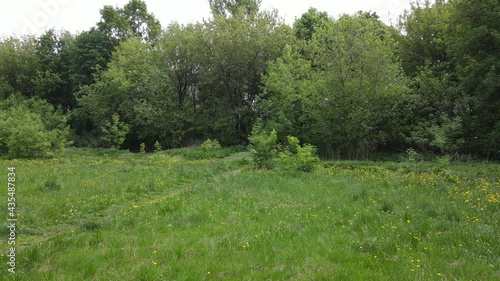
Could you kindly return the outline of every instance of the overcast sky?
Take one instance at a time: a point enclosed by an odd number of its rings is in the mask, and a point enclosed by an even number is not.
[[[63,29],[74,33],[87,30],[96,24],[100,20],[99,10],[105,5],[109,5],[123,7],[129,0],[11,0],[2,2],[2,8],[0,12],[0,36],[20,35],[25,34],[40,34],[50,28]],[[409,0],[292,0],[262,0],[262,9],[276,8],[287,24],[293,24],[294,20],[302,15],[310,7],[314,7],[321,11],[326,11],[330,15],[336,17],[344,13],[351,14],[359,10],[376,12],[385,23],[393,22],[404,10],[409,8]],[[172,20],[182,24],[199,21],[210,17],[208,0],[145,0],[149,9],[160,21],[165,28]]]

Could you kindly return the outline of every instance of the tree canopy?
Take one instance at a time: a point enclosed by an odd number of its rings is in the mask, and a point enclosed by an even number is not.
[[[416,1],[400,18],[396,26],[387,26],[372,12],[360,11],[354,14],[335,17],[311,7],[290,26],[283,22],[277,11],[261,10],[261,0],[208,0],[212,14],[210,19],[185,25],[172,22],[164,28],[142,0],[131,0],[122,7],[105,6],[100,10],[101,20],[93,27],[76,35],[65,31],[49,30],[39,36],[8,37],[0,40],[0,99],[3,115],[16,114],[15,124],[33,124],[0,129],[7,135],[0,142],[0,154],[15,156],[18,149],[5,138],[18,138],[28,145],[42,149],[44,158],[70,139],[77,146],[114,147],[138,150],[142,143],[147,146],[177,147],[197,143],[205,139],[216,139],[223,145],[248,144],[256,119],[262,134],[273,132],[283,144],[293,135],[303,143],[315,145],[322,157],[375,158],[380,152],[402,152],[410,148],[425,153],[456,156],[465,154],[500,159],[500,7],[496,0]],[[23,128],[44,140],[42,144],[29,140],[29,134],[19,132]],[[38,106],[14,106],[14,100],[24,105],[33,102]],[[46,108],[51,114],[41,114],[38,108]],[[18,156],[37,157],[42,155],[22,154]]]

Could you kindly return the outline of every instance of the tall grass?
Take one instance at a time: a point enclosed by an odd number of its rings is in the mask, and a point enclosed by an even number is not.
[[[313,173],[294,174],[275,171],[259,171],[248,168],[249,153],[238,153],[222,159],[187,160],[178,151],[153,154],[101,153],[97,156],[88,151],[78,151],[65,158],[49,160],[0,162],[3,167],[16,166],[19,180],[19,240],[23,245],[18,251],[19,269],[14,277],[2,272],[0,279],[12,280],[496,280],[500,279],[500,249],[497,242],[500,231],[500,167],[496,164],[440,167],[426,163],[419,166],[393,163],[345,162],[327,164]],[[6,243],[3,243],[0,261],[5,264]],[[6,217],[3,207],[0,216]]]

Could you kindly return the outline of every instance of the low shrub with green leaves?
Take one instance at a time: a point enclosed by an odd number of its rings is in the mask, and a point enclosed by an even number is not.
[[[18,96],[14,96],[5,101],[0,102],[0,155],[5,155],[10,158],[44,158],[51,157],[63,151],[68,142],[69,129],[66,123],[65,119],[60,110],[55,110],[51,105],[44,101],[35,99],[25,100]]]
[[[161,151],[163,150],[162,146],[159,141],[156,141],[154,144],[154,151],[157,152]]]
[[[107,121],[104,124],[100,129],[102,133],[101,139],[110,147],[119,149],[124,141],[129,130],[129,126],[126,124],[120,121],[120,117],[118,113],[114,113],[111,118],[111,122]]]
[[[268,132],[264,129],[260,120],[258,120],[254,125],[251,136],[249,137],[250,145],[250,151],[253,157],[253,161],[256,168],[272,169],[274,160],[277,154],[277,134],[275,130]]]
[[[201,146],[202,150],[206,152],[210,151],[219,150],[221,149],[221,147],[220,143],[216,140],[207,139]]]
[[[312,145],[306,144],[300,147],[300,142],[298,138],[291,136],[287,137],[288,144],[279,155],[279,166],[283,169],[289,171],[296,171],[311,172],[318,165],[319,161],[316,151],[316,147]]]

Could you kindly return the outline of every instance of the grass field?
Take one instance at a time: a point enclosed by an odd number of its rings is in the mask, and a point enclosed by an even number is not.
[[[460,164],[373,162],[324,162],[315,172],[293,174],[276,171],[257,171],[251,168],[250,155],[246,152],[227,150],[211,159],[202,159],[199,152],[178,150],[145,155],[114,151],[77,149],[62,158],[47,160],[0,160],[6,187],[8,167],[16,167],[18,229],[16,249],[16,274],[8,274],[8,242],[2,238],[0,280],[364,280],[500,280],[500,164]],[[7,220],[7,191],[5,187],[0,195],[0,219]],[[4,226],[0,230],[1,237],[9,236],[9,230]]]

